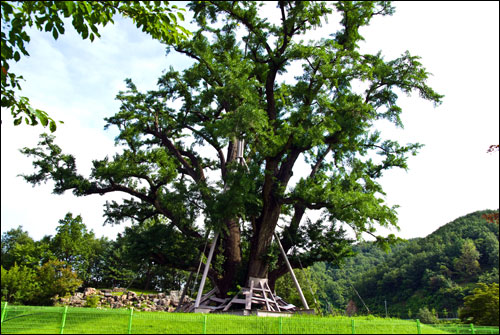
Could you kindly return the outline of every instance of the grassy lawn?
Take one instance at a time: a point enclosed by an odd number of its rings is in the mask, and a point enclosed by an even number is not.
[[[134,334],[204,334],[256,334],[260,333],[275,334],[353,334],[417,334],[417,326],[415,321],[366,317],[325,317],[300,315],[280,318],[250,316],[246,317],[223,314],[215,314],[205,315],[189,313],[143,312],[134,311],[130,331]],[[105,310],[86,308],[70,308],[67,311],[64,329],[64,333],[71,334],[128,334],[131,311],[124,309]],[[60,332],[64,307],[42,307],[8,306],[2,325],[2,333],[44,334]],[[444,334],[449,333],[437,328],[421,324],[421,334]]]

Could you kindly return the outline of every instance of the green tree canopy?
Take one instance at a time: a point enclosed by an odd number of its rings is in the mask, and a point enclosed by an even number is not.
[[[14,302],[28,304],[33,301],[33,298],[39,288],[39,284],[36,279],[36,271],[32,268],[25,266],[19,266],[15,264],[7,271],[3,266],[0,266],[1,272],[1,291],[2,301],[6,301],[10,303]]]
[[[175,230],[174,226],[169,226],[164,220],[152,218],[140,224],[135,224],[130,227],[126,227],[124,232],[118,235],[117,239],[113,242],[110,268],[107,270],[116,282],[126,287],[130,285],[137,288],[152,289],[163,291],[170,289],[180,289],[181,283],[185,278],[184,272],[175,269],[188,268],[192,264],[198,261],[192,251],[196,249],[197,245],[192,245],[192,240],[183,238],[182,234]],[[113,266],[113,260],[122,264]]]
[[[19,266],[15,264],[7,270],[1,265],[1,289],[2,301],[6,301],[14,303],[19,303],[29,305],[52,305],[52,298],[57,295],[62,296],[73,293],[83,283],[72,270],[70,266],[64,262],[57,260],[49,260],[42,265],[38,265],[30,267],[25,265]]]
[[[27,231],[23,231],[22,226],[19,226],[18,228],[7,231],[2,234],[1,243],[1,264],[7,270],[15,264],[32,267],[43,263],[54,258],[54,256],[50,248],[50,236],[45,237],[39,241],[34,241],[29,235]]]
[[[315,296],[316,296],[318,287],[317,283],[313,282],[311,276],[311,269],[295,269],[294,273],[299,284],[302,289],[304,297],[311,308],[317,309],[316,312],[320,313],[319,306]],[[302,302],[290,273],[287,274],[279,278],[276,282],[276,294],[289,303],[297,306],[301,306]]]
[[[100,277],[96,270],[100,269],[99,264],[104,253],[109,245],[106,238],[97,239],[92,230],[89,233],[79,214],[74,218],[72,213],[67,213],[64,219],[59,220],[59,224],[56,228],[57,233],[50,242],[51,249],[58,260],[62,261],[71,266],[81,279],[87,284],[95,279],[93,277]]]
[[[474,289],[472,294],[465,297],[464,300],[464,307],[460,312],[460,317],[462,321],[479,325],[484,325],[499,326],[499,283],[493,283],[489,285],[481,283],[479,283],[477,288]]]
[[[377,120],[385,119],[401,127],[401,108],[397,105],[398,93],[416,93],[438,105],[442,97],[426,84],[428,73],[416,57],[405,51],[397,59],[385,60],[381,53],[364,55],[359,51],[360,27],[368,25],[374,15],[393,15],[394,8],[387,2],[339,2],[277,1],[273,13],[261,9],[261,4],[254,2],[193,2],[189,4],[199,29],[191,39],[174,44],[171,48],[195,61],[191,67],[181,72],[172,68],[159,78],[157,91],[141,92],[131,80],[127,80],[128,90],[117,94],[122,106],[114,116],[106,119],[108,127],[117,127],[120,132],[115,142],[126,146],[122,153],[93,163],[92,174],[88,178],[78,173],[74,157],[64,153],[51,136],[43,135],[38,148],[21,150],[24,154],[34,156],[35,173],[23,177],[32,184],[53,179],[55,194],[71,190],[78,196],[122,192],[131,197],[122,203],[112,202],[105,207],[107,222],[117,223],[130,218],[140,223],[154,216],[165,217],[171,234],[181,235],[188,245],[196,246],[195,254],[203,249],[206,230],[220,231],[222,236],[209,277],[223,296],[238,284],[244,286],[248,277],[269,278],[271,288],[276,279],[288,271],[272,242],[274,233],[278,232],[286,253],[295,245],[299,253],[290,260],[295,267],[299,256],[305,268],[315,262],[342,258],[349,254],[350,241],[342,225],[350,226],[359,237],[362,233],[372,234],[382,244],[395,239],[376,235],[376,227],[397,226],[396,208],[387,206],[383,201],[384,192],[378,181],[385,171],[394,168],[407,168],[407,157],[417,153],[421,144],[401,144],[394,140],[384,138],[374,125]],[[302,36],[321,24],[333,11],[339,14],[341,30],[304,43]],[[156,262],[192,270],[198,266],[195,260],[182,265],[157,255]],[[281,79],[296,64],[303,65],[293,81]],[[320,209],[323,215],[317,220],[309,219],[305,213]],[[239,142],[244,140],[243,157],[237,155]],[[310,167],[308,171],[301,170],[298,163],[304,160]],[[279,24],[270,23],[268,16],[280,17]],[[204,219],[204,225],[198,225],[196,219]]]
[[[138,28],[164,43],[173,43],[187,37],[190,33],[177,23],[184,20],[183,10],[174,5],[170,6],[168,1],[1,1],[1,20],[2,24],[1,41],[1,106],[11,110],[15,125],[19,125],[24,118],[26,124],[36,125],[40,122],[45,128],[48,124],[52,133],[56,128],[56,123],[46,112],[32,107],[27,97],[16,97],[16,90],[21,90],[20,81],[24,78],[11,71],[10,66],[13,60],[17,62],[24,56],[29,56],[26,46],[30,41],[30,37],[27,32],[27,27],[34,27],[41,31],[50,32],[56,40],[65,30],[64,26],[68,21],[63,18],[71,18],[71,23],[81,37],[93,41],[96,37],[100,37],[99,28],[113,21],[113,17],[117,14],[131,18]]]
[[[455,259],[454,264],[456,270],[461,273],[466,277],[472,277],[478,273],[480,269],[480,265],[478,261],[481,254],[478,252],[474,243],[471,239],[466,239],[463,244],[461,248],[461,252],[460,256]]]
[[[75,290],[82,284],[82,280],[79,279],[77,274],[72,270],[71,266],[62,261],[56,260],[52,260],[45,263],[37,269],[37,280],[41,288],[35,293],[36,304],[49,305],[52,303],[52,298],[58,295],[62,297],[68,295],[74,294]]]

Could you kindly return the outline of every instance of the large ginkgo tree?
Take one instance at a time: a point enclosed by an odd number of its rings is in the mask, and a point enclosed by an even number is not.
[[[191,58],[193,65],[183,71],[176,71],[175,64],[159,78],[157,90],[142,92],[128,79],[128,90],[117,94],[122,106],[114,116],[106,119],[108,127],[118,127],[119,134],[115,141],[126,148],[112,158],[96,161],[89,177],[77,173],[74,156],[64,154],[52,136],[44,135],[38,147],[22,151],[34,157],[35,173],[23,177],[33,185],[48,180],[54,181],[54,193],[62,193],[71,189],[76,196],[121,192],[130,196],[121,203],[106,203],[105,212],[108,222],[117,223],[130,218],[139,223],[162,217],[156,238],[158,245],[153,256],[157,263],[185,270],[196,270],[199,261],[198,254],[204,249],[208,231],[221,233],[208,276],[221,297],[246,283],[249,277],[268,278],[270,287],[288,270],[272,236],[277,233],[293,267],[300,263],[305,267],[317,261],[338,261],[349,254],[352,241],[347,235],[348,226],[360,237],[362,233],[372,234],[381,243],[391,242],[395,236],[377,236],[376,227],[397,227],[396,208],[385,205],[383,189],[377,181],[387,169],[407,167],[407,158],[418,151],[420,144],[402,144],[387,138],[375,127],[378,120],[385,119],[402,128],[397,94],[416,93],[422,98],[439,105],[442,97],[426,84],[428,74],[417,58],[405,50],[397,59],[385,60],[381,54],[362,54],[359,49],[360,27],[366,26],[375,15],[393,15],[394,9],[389,2],[348,1],[344,2],[278,1],[264,10],[261,4],[249,1],[194,1],[188,5],[199,28],[189,40],[174,44],[170,49]],[[328,18],[339,18],[339,29],[326,36],[315,36],[313,30]],[[237,143],[244,143],[243,154],[237,157]],[[316,39],[303,42],[304,33]],[[313,211],[320,214],[306,216]]]

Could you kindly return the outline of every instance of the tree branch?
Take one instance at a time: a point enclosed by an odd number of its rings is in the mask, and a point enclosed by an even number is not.
[[[144,129],[145,133],[152,135],[160,139],[162,144],[166,147],[171,154],[174,155],[179,162],[183,167],[186,173],[193,178],[194,182],[199,182],[203,175],[199,175],[191,165],[184,159],[183,155],[186,151],[181,152],[167,137],[157,126],[156,129],[151,129],[151,127],[146,126]]]

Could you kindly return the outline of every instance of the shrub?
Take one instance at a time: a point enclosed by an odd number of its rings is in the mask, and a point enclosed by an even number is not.
[[[2,301],[6,301],[10,303],[29,304],[33,299],[39,288],[39,284],[36,280],[36,271],[25,266],[18,266],[15,263],[9,270],[5,270],[2,265],[1,270],[1,291]]]
[[[43,264],[39,269],[37,278],[40,285],[40,289],[36,298],[35,304],[47,305],[51,303],[51,298],[57,295],[61,296],[72,295],[75,291],[83,282],[78,278],[76,273],[71,270],[71,266],[69,266],[64,262],[56,260],[54,261],[49,261]]]
[[[97,295],[91,295],[86,297],[86,302],[85,307],[94,308],[96,308],[100,300],[100,297]]]
[[[72,295],[82,282],[66,263],[61,261],[49,261],[40,266],[31,267],[14,265],[8,271],[1,267],[1,289],[2,301],[8,301],[9,303],[29,305],[51,305],[53,296],[67,296]]]
[[[422,307],[424,308],[420,308],[416,316],[422,323],[429,324],[435,324],[439,322],[437,316],[430,311],[429,310],[427,307]]]
[[[464,298],[464,307],[459,311],[459,316],[462,322],[472,323],[479,325],[490,325],[499,326],[499,283],[493,283],[489,285],[482,283],[478,283],[478,287],[473,290],[473,294],[469,295]]]

